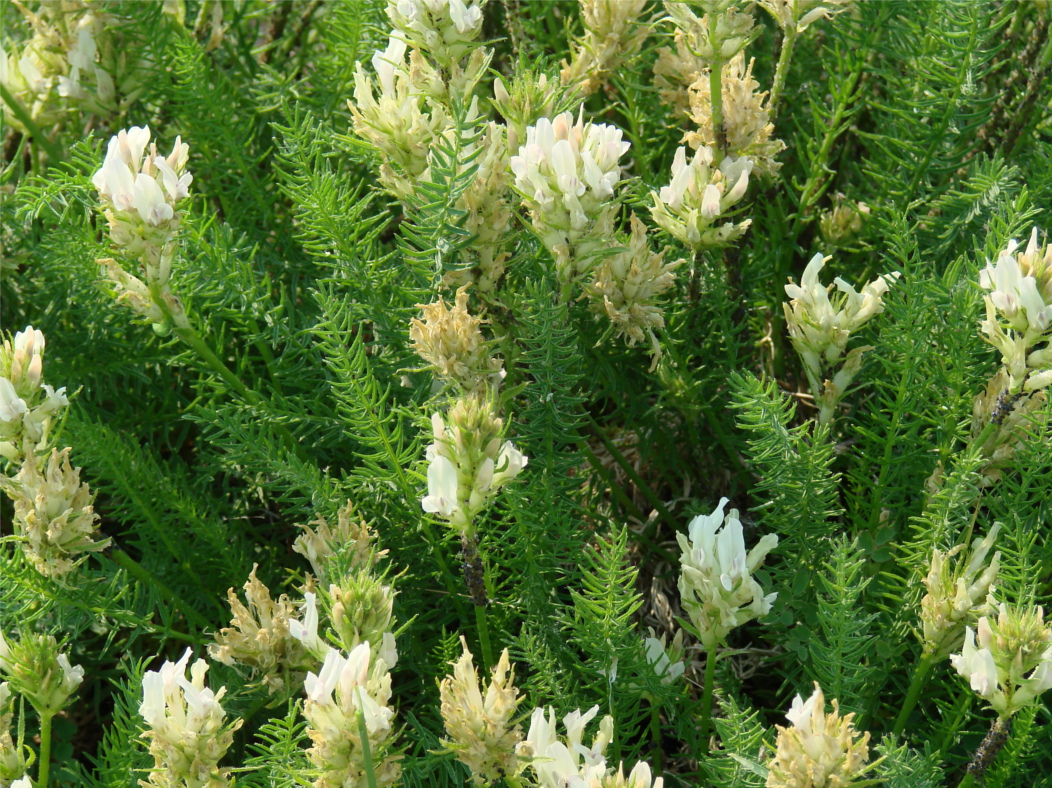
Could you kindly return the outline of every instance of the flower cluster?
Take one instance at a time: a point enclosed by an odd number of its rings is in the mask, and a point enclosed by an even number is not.
[[[415,352],[431,366],[431,371],[436,378],[455,385],[462,393],[483,392],[489,388],[496,388],[505,375],[501,359],[493,355],[492,343],[485,340],[481,330],[484,320],[470,313],[467,306],[468,296],[466,285],[456,292],[454,304],[451,309],[441,296],[434,304],[416,306],[422,310],[422,318],[411,320],[409,334]]]
[[[817,253],[809,262],[798,286],[791,279],[785,290],[791,301],[783,305],[791,341],[801,358],[812,392],[819,407],[819,420],[824,423],[831,419],[837,405],[861,367],[862,353],[871,348],[859,347],[847,353],[842,367],[831,380],[826,378],[827,367],[838,362],[845,350],[850,335],[875,315],[883,311],[883,297],[889,287],[899,276],[898,272],[883,275],[866,284],[860,293],[838,276],[834,281],[839,295],[831,301],[829,294],[834,285],[822,286],[818,275],[828,258]]]
[[[215,637],[215,642],[209,645],[208,651],[210,658],[227,665],[240,663],[250,667],[261,676],[261,682],[271,694],[282,692],[290,681],[296,684],[301,682],[306,670],[316,664],[308,649],[290,633],[290,627],[295,621],[297,606],[285,593],[275,601],[266,585],[257,578],[255,564],[244,587],[246,604],[242,602],[232,588],[228,590],[228,600],[233,616],[230,626],[222,629]]]
[[[532,222],[542,241],[556,258],[558,278],[565,288],[577,278],[589,271],[595,260],[595,253],[605,249],[604,240],[612,235],[613,217],[617,207],[613,194],[620,180],[620,159],[631,145],[622,139],[622,131],[611,125],[584,123],[583,112],[575,123],[572,113],[566,112],[552,119],[542,118],[526,130],[526,142],[511,159],[511,168],[515,175],[515,184],[529,209]]]
[[[136,99],[145,87],[150,62],[146,59],[134,60],[129,57],[122,24],[118,18],[101,10],[96,4],[79,0],[41,3],[33,13],[22,4],[17,5],[33,29],[33,35],[23,43],[8,42],[8,48],[0,47],[0,82],[26,111],[36,125],[46,128],[58,123],[70,109],[106,116],[113,115]],[[0,102],[4,122],[25,133],[22,119],[10,110],[5,102]]]
[[[921,603],[921,615],[923,630],[924,654],[941,660],[961,646],[966,626],[975,622],[981,616],[990,614],[994,611],[993,584],[999,570],[1000,552],[995,553],[987,565],[986,560],[1000,529],[1000,523],[995,523],[984,539],[975,539],[967,557],[962,557],[951,566],[950,559],[964,552],[965,544],[958,545],[947,552],[934,550],[929,572],[924,581],[927,592]]]
[[[308,673],[305,683],[306,700],[303,711],[312,745],[307,754],[319,773],[314,782],[315,788],[339,788],[368,785],[366,774],[370,766],[374,774],[376,787],[398,784],[401,772],[398,754],[393,751],[393,709],[388,705],[391,697],[391,679],[389,671],[397,661],[397,652],[374,655],[369,642],[363,642],[344,656],[333,648],[329,650],[318,674]],[[370,762],[366,763],[366,751]]]
[[[658,299],[673,285],[675,278],[674,269],[683,263],[683,259],[668,263],[663,262],[664,252],[654,253],[649,246],[646,226],[633,214],[631,218],[631,233],[621,248],[604,257],[594,267],[592,280],[584,289],[591,300],[593,310],[609,318],[616,335],[626,337],[630,346],[649,338],[653,353],[652,370],[661,356],[660,346],[653,330],[664,328],[664,315]]]
[[[354,505],[349,502],[337,512],[337,523],[334,527],[322,517],[318,517],[308,525],[300,525],[304,532],[294,541],[293,550],[308,559],[315,575],[323,584],[360,568],[371,569],[377,561],[387,555],[387,550],[377,550],[374,544],[375,534],[366,522],[354,522]]]
[[[680,36],[684,49],[700,61],[706,69],[719,68],[740,53],[760,32],[747,4],[738,0],[706,0],[696,3],[704,13],[700,18],[693,13],[687,3],[666,0],[665,7]],[[694,64],[692,59],[683,59],[686,64]],[[699,72],[696,79],[703,75]]]
[[[674,116],[679,120],[690,115],[690,106],[689,87],[706,73],[708,66],[707,61],[694,53],[691,48],[689,34],[678,25],[673,34],[673,47],[662,47],[658,49],[658,56],[653,68],[654,84],[662,101],[672,107]],[[684,4],[677,4],[683,8],[688,15],[694,16]]]
[[[549,707],[546,717],[544,708],[537,708],[532,712],[530,729],[525,740],[518,747],[519,760],[529,760],[539,788],[564,788],[568,786],[594,786],[598,788],[663,788],[663,777],[654,778],[647,762],[638,762],[626,778],[620,764],[615,772],[606,762],[605,751],[613,739],[614,723],[612,716],[601,719],[599,732],[594,739],[591,748],[582,743],[586,726],[597,715],[598,705],[583,714],[578,709],[563,717],[564,737],[558,737],[554,708]]]
[[[45,342],[44,333],[28,325],[24,331],[16,333],[13,339],[5,339],[0,350],[0,455],[17,465],[28,455],[46,448],[53,419],[69,404],[63,387],[56,390],[51,386],[42,382],[42,371]]]
[[[752,76],[753,61],[746,66],[744,54],[739,54],[724,65],[721,79],[722,117],[727,143],[725,153],[737,157],[747,156],[754,162],[757,172],[773,173],[782,166],[773,159],[786,147],[782,141],[771,138],[774,130],[770,109],[766,104],[767,92],[756,92],[760,85]],[[692,120],[697,125],[697,129],[685,135],[684,139],[693,149],[703,146],[716,147],[718,142],[713,120],[713,110],[711,96],[711,80],[704,76],[690,86],[689,93]]]
[[[0,634],[0,672],[6,680],[9,690],[16,692],[28,701],[41,716],[53,716],[63,709],[70,697],[83,682],[84,668],[72,665],[67,655],[60,652],[57,641],[51,635],[28,635],[10,643]]]
[[[598,90],[612,74],[633,58],[640,49],[650,30],[650,25],[641,20],[647,0],[581,0],[580,10],[585,29],[585,35],[573,45],[570,64],[564,61],[561,76],[562,84],[578,88],[583,95],[590,95]]]
[[[226,715],[220,703],[225,693],[225,686],[215,693],[204,685],[208,667],[204,660],[198,659],[190,668],[190,678],[185,675],[192,651],[188,648],[178,662],[165,661],[159,671],[147,671],[142,678],[143,697],[139,712],[149,727],[142,735],[150,741],[149,750],[155,762],[147,780],[141,782],[147,788],[225,788],[233,784],[228,769],[221,769],[217,766],[232,742],[234,732],[241,724],[241,719],[230,725],[225,724]]]
[[[1052,629],[1044,623],[1043,608],[1009,610],[1002,602],[997,618],[993,621],[987,616],[980,617],[975,630],[967,627],[962,653],[950,656],[951,663],[961,676],[968,679],[972,689],[988,702],[1001,719],[1007,719],[1052,687]]]
[[[762,588],[752,575],[762,564],[766,556],[778,543],[777,535],[767,534],[746,554],[743,529],[736,510],[723,514],[728,499],[723,498],[711,515],[698,515],[688,525],[689,536],[677,534],[681,555],[682,572],[679,582],[682,606],[689,616],[701,642],[710,650],[723,643],[731,630],[769,612],[778,594],[764,595]]]
[[[421,500],[424,511],[438,515],[463,534],[472,534],[472,519],[482,511],[500,488],[515,478],[527,464],[528,459],[509,441],[500,442],[503,421],[494,415],[492,400],[478,395],[470,395],[460,398],[447,415],[449,426],[438,412],[432,416],[434,442],[427,447],[426,456],[429,463],[427,474],[429,494]]]
[[[725,246],[740,238],[752,222],[747,219],[741,222],[720,221],[745,195],[754,162],[747,158],[725,157],[718,167],[713,166],[713,149],[704,146],[699,148],[688,163],[684,147],[678,148],[672,166],[672,178],[670,184],[651,194],[653,205],[651,212],[656,224],[695,252],[706,247]]]
[[[786,715],[792,727],[776,726],[778,731],[776,753],[770,764],[766,784],[767,788],[815,788],[851,785],[867,771],[870,733],[866,732],[860,736],[852,724],[854,713],[840,716],[838,702],[833,700],[833,713],[826,714],[824,693],[816,683],[814,692],[805,702],[799,694],[794,699],[790,710]]]
[[[1039,246],[1036,226],[1024,251],[1018,251],[1019,245],[1014,239],[999,255],[995,266],[990,264],[980,272],[980,286],[989,292],[985,295],[986,317],[981,328],[987,341],[1001,352],[1004,365],[1009,377],[1008,390],[1011,395],[1041,390],[1052,384],[1052,342],[1049,331],[1052,320],[1052,245]],[[1045,340],[1047,345],[1039,350],[1034,348]]]
[[[863,229],[865,219],[872,212],[865,202],[849,202],[839,193],[835,199],[835,203],[832,208],[822,213],[819,219],[819,227],[822,238],[829,245],[835,247],[843,247],[848,245],[857,238]]]
[[[811,24],[821,19],[828,19],[850,8],[855,0],[758,0],[760,5],[767,10],[785,33],[799,34],[804,32]]]
[[[159,156],[148,127],[132,127],[111,138],[103,165],[93,177],[109,227],[112,241],[125,254],[137,259],[145,280],[125,270],[116,259],[104,259],[99,261],[105,268],[119,301],[124,301],[162,334],[173,326],[182,329],[189,326],[184,309],[169,287],[175,248],[171,241],[183,221],[178,205],[188,197],[192,176],[186,169],[189,147],[177,137],[171,153],[167,157]]]
[[[523,738],[521,728],[513,723],[513,716],[521,699],[514,685],[514,672],[511,667],[506,648],[492,672],[491,681],[484,691],[480,687],[476,669],[465,639],[461,637],[463,652],[461,658],[454,664],[454,672],[440,682],[441,712],[448,740],[443,740],[443,745],[454,752],[459,760],[470,768],[474,783],[479,786],[494,784],[503,776],[518,774],[516,747]]]
[[[508,151],[517,151],[525,138],[528,127],[535,124],[539,119],[556,117],[578,103],[561,85],[558,80],[548,78],[545,73],[525,68],[517,69],[509,89],[500,76],[495,78],[493,104],[505,121]]]
[[[427,53],[442,67],[448,69],[456,65],[463,56],[477,49],[474,43],[481,34],[483,21],[482,8],[485,0],[431,0],[388,0],[387,14],[399,37],[415,48]]]
[[[69,462],[70,448],[60,451],[53,449],[45,467],[41,469],[41,460],[34,452],[27,455],[18,474],[12,478],[0,477],[0,487],[14,502],[14,520],[16,531],[26,556],[39,573],[56,580],[64,577],[91,552],[98,552],[109,545],[110,539],[96,539],[98,518],[93,509],[93,497],[87,484],[80,482],[80,469],[74,469]]]

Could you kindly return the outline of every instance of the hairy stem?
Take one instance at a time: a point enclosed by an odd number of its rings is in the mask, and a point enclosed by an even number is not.
[[[785,32],[768,105],[771,121],[776,120],[779,102],[783,92],[795,43],[798,35],[795,27],[789,27]]]
[[[708,648],[706,660],[700,728],[701,746],[702,754],[707,755],[709,751],[709,740],[710,736],[714,678],[717,653],[718,646],[714,645]]]
[[[37,788],[47,788],[48,784],[51,757],[50,753],[51,749],[51,729],[54,712],[40,712],[40,762],[38,771]]]

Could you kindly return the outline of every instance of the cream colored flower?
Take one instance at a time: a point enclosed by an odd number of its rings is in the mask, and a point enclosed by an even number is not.
[[[511,667],[506,648],[493,671],[491,681],[484,689],[480,689],[477,672],[465,639],[461,637],[463,655],[454,665],[454,673],[440,682],[441,711],[448,740],[443,740],[443,745],[454,752],[457,758],[471,770],[475,785],[490,785],[503,777],[519,773],[515,749],[523,737],[521,728],[513,723],[514,712],[521,699],[514,685],[514,672]]]
[[[464,393],[483,392],[490,387],[496,388],[505,375],[501,359],[493,354],[493,345],[482,335],[481,326],[485,321],[469,312],[467,286],[457,290],[454,305],[450,308],[441,297],[434,303],[428,305],[418,304],[417,308],[422,309],[422,316],[411,320],[409,334],[415,352],[430,365],[433,373],[437,378],[454,384]]]
[[[751,223],[749,219],[736,223],[732,221],[719,222],[744,197],[754,162],[747,158],[725,157],[718,167],[713,166],[713,150],[707,147],[700,147],[691,160],[687,161],[685,148],[679,147],[672,165],[672,178],[670,184],[650,194],[654,204],[650,211],[656,224],[695,252],[703,248],[729,245],[742,236]]]
[[[791,341],[800,356],[814,396],[819,406],[819,420],[824,423],[831,419],[836,406],[861,367],[862,354],[870,348],[856,348],[846,355],[841,369],[830,380],[826,378],[826,369],[840,360],[851,334],[883,310],[883,296],[900,275],[897,271],[883,275],[866,284],[860,293],[840,277],[833,281],[840,294],[830,300],[829,294],[835,285],[823,286],[818,276],[828,258],[817,253],[807,264],[799,286],[791,281],[784,288],[791,301],[783,305]]]
[[[791,709],[786,715],[792,727],[777,726],[778,733],[776,754],[770,764],[766,784],[767,788],[837,788],[849,786],[867,771],[869,732],[859,735],[852,723],[855,714],[839,715],[838,701],[832,700],[833,710],[829,715],[825,711],[825,698],[817,682],[814,693],[805,702],[799,694],[794,699]]]
[[[723,116],[727,139],[727,154],[736,157],[748,157],[753,161],[757,172],[774,173],[782,166],[773,159],[785,148],[784,142],[772,138],[774,127],[770,120],[770,111],[766,103],[767,91],[757,93],[760,84],[752,77],[753,60],[746,68],[744,54],[739,54],[723,66],[722,80]],[[707,72],[689,87],[691,118],[698,130],[686,133],[684,140],[693,148],[704,146],[715,147],[716,141],[711,114],[711,87]]]
[[[15,531],[27,558],[42,575],[54,579],[61,579],[86,558],[87,553],[101,551],[110,544],[110,539],[96,539],[99,535],[96,529],[98,518],[93,509],[93,497],[87,484],[80,483],[80,469],[74,469],[69,462],[70,448],[60,451],[53,449],[45,467],[41,469],[41,461],[34,452],[27,455],[18,474],[11,478],[0,476],[0,488],[14,501]]]
[[[564,85],[577,88],[584,95],[590,95],[602,87],[609,77],[631,60],[639,51],[650,30],[650,24],[642,19],[647,0],[580,0],[580,12],[586,33],[571,46],[571,62],[562,61],[561,81]]]
[[[995,553],[987,565],[986,560],[1000,529],[1000,524],[995,522],[985,538],[974,540],[968,555],[957,560],[951,568],[950,559],[964,552],[965,544],[958,545],[946,553],[934,549],[929,572],[924,582],[928,592],[921,602],[924,650],[925,654],[940,660],[961,646],[966,626],[994,610],[993,584],[999,568],[1000,552]]]
[[[688,525],[689,537],[678,533],[677,538],[681,551],[682,573],[679,582],[682,606],[689,616],[702,643],[710,650],[723,643],[731,630],[769,612],[778,594],[764,595],[763,590],[751,574],[762,564],[766,556],[778,543],[777,535],[767,534],[747,554],[745,547],[743,531],[737,510],[732,510],[725,516],[723,511],[729,499],[723,498],[711,515],[698,515]]]
[[[613,326],[616,335],[625,337],[630,346],[649,339],[653,354],[652,370],[661,356],[660,346],[654,332],[664,327],[664,316],[660,301],[661,296],[673,286],[675,278],[674,269],[684,263],[682,259],[666,264],[663,259],[664,252],[652,253],[647,237],[647,228],[633,213],[631,217],[631,233],[620,250],[603,258],[594,268],[592,282],[584,288],[592,303],[592,309],[608,318]]]
[[[980,449],[987,461],[981,469],[983,486],[993,485],[1001,479],[1003,470],[1015,464],[1016,453],[1028,438],[1039,438],[1043,433],[1043,426],[1046,422],[1045,411],[1046,391],[1021,392],[1014,395],[1009,392],[1009,374],[1003,364],[988,382],[985,390],[974,398],[971,435],[974,440],[992,423],[995,428],[988,435]]]
[[[759,4],[768,11],[783,31],[790,31],[795,34],[803,33],[810,25],[821,19],[829,19],[854,6],[854,0],[757,0]]]
[[[622,131],[611,125],[585,123],[581,114],[575,124],[572,114],[567,112],[553,119],[543,118],[527,129],[525,143],[509,163],[516,177],[515,184],[530,211],[532,222],[542,241],[556,258],[558,277],[564,284],[589,271],[594,262],[595,253],[604,249],[599,236],[608,238],[615,202],[615,190],[620,180],[620,159],[631,145],[622,139]]]
[[[366,788],[365,748],[361,736],[360,719],[364,726],[371,764],[378,787],[398,784],[401,772],[398,755],[393,750],[394,730],[392,724],[396,712],[388,705],[391,695],[390,666],[380,657],[374,655],[368,642],[362,642],[345,657],[334,649],[329,651],[318,674],[308,673],[305,683],[306,699],[303,712],[313,746],[306,753],[318,773],[313,785],[317,788]]]
[[[988,342],[1000,351],[1009,377],[1010,394],[1040,390],[1052,384],[1052,341],[1049,329],[1052,322],[1052,245],[1038,246],[1038,233],[1035,227],[1025,251],[1018,252],[1018,243],[1014,240],[999,254],[996,266],[989,264],[980,273],[980,286],[989,292],[984,298],[987,313],[982,328]],[[1049,341],[1045,348],[1034,350],[1041,341]]]
[[[1002,719],[1007,719],[1052,687],[1052,629],[1045,624],[1042,607],[1010,610],[1002,602],[996,621],[984,616],[979,619],[976,629],[967,628],[962,654],[950,656],[951,663],[960,675],[968,679],[971,688],[989,703]]]
[[[295,686],[302,682],[306,670],[317,665],[310,648],[292,633],[292,625],[300,623],[295,619],[297,608],[288,595],[283,594],[276,600],[272,599],[269,589],[256,577],[255,564],[244,587],[246,603],[242,603],[232,588],[228,590],[228,600],[233,616],[229,627],[223,628],[208,647],[209,657],[226,665],[240,663],[248,666],[261,676],[261,682],[272,694],[282,692],[290,680]],[[317,614],[315,609],[314,631],[317,632]]]
[[[482,33],[484,0],[403,0],[388,0],[387,14],[398,35],[410,45],[428,54],[441,66],[448,68],[477,47],[472,45]]]
[[[336,527],[320,516],[308,525],[300,525],[304,532],[294,541],[293,550],[308,559],[316,577],[325,582],[346,572],[361,569],[370,569],[387,554],[387,550],[378,550],[375,544],[375,533],[365,521],[354,522],[355,512],[353,504],[349,502],[338,511]]]
[[[149,728],[142,735],[150,741],[149,749],[156,762],[147,779],[141,783],[147,788],[225,788],[233,784],[228,769],[221,769],[217,766],[232,742],[234,732],[241,724],[240,719],[230,726],[225,723],[226,714],[220,703],[225,693],[225,687],[216,692],[204,686],[208,665],[200,658],[191,667],[189,680],[185,674],[192,651],[188,648],[178,663],[166,661],[158,671],[147,671],[142,679],[143,698],[139,711]]]
[[[13,337],[5,339],[0,350],[0,455],[16,464],[21,462],[26,454],[42,450],[48,445],[50,429],[54,420],[69,403],[63,387],[57,390],[41,381],[45,341],[43,333],[30,325]]]

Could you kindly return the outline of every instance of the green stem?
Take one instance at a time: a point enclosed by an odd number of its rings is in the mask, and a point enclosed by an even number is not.
[[[958,785],[958,788],[969,788],[974,785],[975,781],[974,775],[968,772]]]
[[[956,711],[953,721],[947,730],[939,749],[939,758],[944,759],[949,751],[956,733],[960,728],[971,705],[974,695],[969,692],[961,692]]]
[[[797,32],[794,26],[785,30],[775,77],[768,104],[771,122],[776,120],[779,101],[783,91],[786,80],[793,51],[797,37]]]
[[[36,788],[47,788],[49,779],[51,743],[51,728],[54,712],[47,713],[41,712],[40,715],[40,760]]]
[[[909,717],[919,698],[935,660],[935,656],[922,654],[915,668],[907,694],[893,728],[893,734],[896,738],[901,735],[905,727]]]
[[[175,610],[182,612],[185,617],[198,625],[202,630],[212,628],[212,623],[199,613],[190,605],[162,582],[147,571],[137,562],[121,549],[115,549],[104,554],[112,560],[129,574],[148,586],[153,586]]]
[[[654,768],[655,775],[659,777],[662,773],[663,759],[663,750],[661,742],[660,709],[657,705],[653,705],[651,709],[650,730],[652,742],[652,764]]]
[[[717,650],[717,645],[712,645],[707,652],[702,703],[702,716],[700,728],[701,734],[701,750],[704,755],[709,754],[709,739],[711,724],[711,716],[713,697],[713,689]]]
[[[483,668],[483,674],[488,673],[495,664],[492,649],[488,624],[487,609],[485,605],[475,605],[475,614],[479,638],[482,650]]]
[[[62,158],[58,149],[44,134],[18,100],[8,91],[6,87],[0,84],[0,98],[8,105],[15,116],[25,127],[29,135],[33,140],[46,154],[52,163],[60,162]]]

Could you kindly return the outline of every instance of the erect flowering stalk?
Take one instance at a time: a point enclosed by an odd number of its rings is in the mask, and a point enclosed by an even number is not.
[[[86,558],[86,553],[102,551],[111,543],[109,539],[98,539],[97,524],[98,518],[93,509],[93,497],[87,484],[80,482],[80,469],[74,469],[69,462],[70,448],[60,451],[54,448],[45,464],[35,453],[27,455],[18,474],[11,478],[0,476],[0,487],[14,502],[16,534],[30,563],[44,576],[57,580],[64,577]]]
[[[188,196],[192,175],[185,171],[189,148],[178,136],[172,151],[166,158],[158,155],[155,143],[150,143],[149,127],[132,127],[111,138],[103,166],[92,176],[109,226],[111,239],[124,255],[138,261],[138,276],[125,270],[119,260],[108,258],[99,261],[105,268],[119,301],[123,301],[162,334],[172,329],[188,329],[189,325],[184,308],[169,286],[176,249],[173,239],[182,223],[182,214],[176,209]]]
[[[42,370],[45,342],[44,334],[30,325],[10,338],[5,338],[0,349],[0,455],[14,464],[20,463],[28,454],[46,450],[53,419],[69,404],[63,387],[57,390],[42,381]]]
[[[985,295],[986,319],[981,326],[986,340],[1001,352],[1004,365],[1009,377],[1007,392],[1011,396],[1043,389],[1052,384],[1052,340],[1049,329],[1052,324],[1052,245],[1038,246],[1038,232],[1035,226],[1025,251],[1017,252],[1019,245],[1014,239],[999,255],[995,266],[988,264],[980,273],[980,286],[990,292]],[[1043,341],[1048,342],[1044,348],[1035,351],[1036,346]]]
[[[159,671],[147,671],[142,679],[143,697],[139,712],[149,727],[142,735],[150,741],[149,750],[155,762],[147,780],[140,783],[147,788],[226,788],[234,784],[227,769],[219,769],[218,765],[232,742],[234,732],[243,723],[240,719],[231,724],[225,724],[226,715],[220,703],[225,693],[225,686],[215,693],[204,685],[208,667],[204,660],[198,659],[191,667],[189,680],[185,674],[191,654],[189,647],[178,662],[165,661]]]
[[[614,218],[619,206],[615,197],[615,190],[620,180],[620,159],[631,145],[623,140],[621,130],[609,125],[585,123],[581,114],[575,124],[572,113],[566,112],[552,119],[542,118],[526,130],[526,142],[511,159],[511,167],[516,177],[515,186],[529,210],[534,229],[554,257],[563,301],[570,297],[574,283],[589,272],[597,260],[597,255],[610,247]]]
[[[900,707],[893,730],[893,735],[900,735],[905,728],[910,715],[919,699],[932,667],[962,645],[966,626],[974,623],[980,616],[991,614],[996,603],[993,596],[994,584],[999,567],[1000,553],[996,552],[987,566],[986,560],[1001,526],[996,522],[984,538],[974,540],[967,556],[962,556],[952,563],[950,559],[964,552],[966,545],[959,544],[947,552],[934,549],[929,572],[923,581],[928,592],[921,601],[921,612],[923,649],[914,670],[906,696]]]
[[[967,627],[962,653],[950,656],[951,663],[961,676],[969,680],[971,688],[985,700],[1002,720],[1006,720],[1052,687],[1052,629],[1044,623],[1043,608],[1010,609],[1002,602],[997,619],[981,616],[975,630]]]
[[[855,348],[846,354],[842,367],[830,380],[826,376],[829,367],[839,361],[845,350],[851,334],[875,315],[883,311],[883,295],[899,276],[898,271],[883,275],[865,285],[860,293],[838,276],[834,281],[840,295],[831,300],[829,294],[834,286],[822,286],[819,280],[819,274],[827,259],[818,253],[808,262],[799,286],[791,281],[784,288],[791,301],[783,305],[791,341],[801,358],[814,397],[819,407],[819,423],[828,423],[832,418],[836,407],[861,367],[862,356],[870,347]]]
[[[689,537],[677,533],[677,539],[682,552],[680,559],[683,568],[679,583],[682,606],[690,618],[694,633],[706,648],[707,654],[702,704],[701,736],[703,749],[707,752],[715,670],[718,648],[724,643],[731,630],[769,612],[778,593],[764,595],[763,590],[752,575],[762,564],[767,555],[778,543],[777,535],[767,534],[746,554],[743,531],[737,510],[732,509],[725,517],[723,510],[729,499],[723,498],[711,515],[698,515],[688,525]]]
[[[751,223],[750,218],[738,223],[731,221],[719,222],[745,195],[753,165],[751,159],[726,156],[718,167],[713,166],[713,150],[704,146],[699,148],[688,163],[685,147],[678,148],[672,166],[672,178],[670,184],[650,193],[653,204],[651,214],[656,224],[696,253],[703,248],[729,245],[742,236]]]
[[[493,670],[491,680],[484,690],[480,689],[477,671],[465,639],[461,637],[463,652],[461,657],[454,665],[453,674],[440,681],[441,712],[448,738],[441,743],[471,770],[474,785],[481,786],[493,784],[503,777],[517,775],[520,770],[515,750],[523,738],[521,727],[513,724],[513,716],[521,699],[514,685],[514,674],[506,648]]]
[[[585,31],[584,35],[571,46],[571,62],[562,61],[561,81],[565,85],[579,89],[582,95],[590,95],[602,87],[609,77],[638,53],[650,30],[650,24],[641,20],[647,0],[578,0]]]
[[[208,646],[208,653],[212,659],[227,665],[239,663],[249,666],[260,676],[260,682],[272,694],[284,692],[290,684],[296,688],[301,684],[308,669],[316,666],[317,661],[306,646],[290,633],[290,626],[296,622],[297,606],[286,593],[273,600],[268,589],[257,577],[255,564],[244,587],[245,603],[241,601],[232,588],[228,590],[228,600],[233,616],[229,627],[223,628],[215,637],[215,642]]]
[[[608,317],[616,335],[625,337],[630,346],[649,339],[653,359],[651,370],[655,368],[661,356],[661,347],[653,330],[665,327],[664,316],[659,300],[662,294],[672,287],[675,280],[674,269],[684,263],[682,259],[666,264],[663,260],[664,252],[654,253],[649,246],[646,227],[633,213],[631,217],[631,235],[624,239],[622,248],[603,258],[594,268],[592,281],[584,290],[591,300],[592,310]]]
[[[313,746],[306,753],[319,773],[313,784],[315,788],[366,788],[371,784],[377,786],[395,785],[401,777],[400,755],[393,750],[394,733],[391,722],[396,712],[388,706],[391,695],[391,680],[389,672],[397,660],[397,651],[384,656],[374,655],[368,642],[363,642],[345,657],[334,649],[329,651],[318,674],[308,673],[305,684],[306,699],[303,712]]]
[[[792,727],[776,726],[778,731],[776,754],[770,764],[766,784],[767,788],[831,788],[852,785],[877,763],[867,765],[870,735],[867,731],[860,736],[852,724],[854,713],[840,716],[838,702],[833,700],[833,713],[826,714],[824,694],[816,682],[814,693],[805,702],[799,694],[794,699],[790,710],[786,715]]]
[[[69,699],[83,681],[84,668],[71,665],[67,655],[60,652],[56,639],[49,635],[27,635],[9,644],[0,633],[0,674],[8,680],[6,686],[23,697],[33,706],[40,718],[40,746],[37,788],[47,788],[50,766],[51,728],[52,720],[66,705]]]
[[[489,389],[496,390],[505,375],[502,360],[493,354],[493,343],[483,336],[481,326],[485,321],[469,312],[467,286],[457,289],[454,305],[450,308],[441,296],[432,304],[417,304],[423,316],[411,320],[409,334],[415,352],[430,365],[433,376],[447,383],[453,383],[463,394],[482,393]]]
[[[606,762],[605,751],[613,739],[614,723],[612,716],[604,717],[591,747],[585,747],[583,740],[586,725],[596,716],[599,707],[595,706],[583,714],[578,709],[563,718],[564,736],[558,736],[554,708],[549,707],[546,716],[543,707],[533,710],[528,736],[518,747],[519,762],[528,760],[539,788],[564,788],[568,786],[587,786],[599,788],[663,788],[663,777],[654,778],[647,762],[638,762],[626,778],[620,764],[615,772]]]

